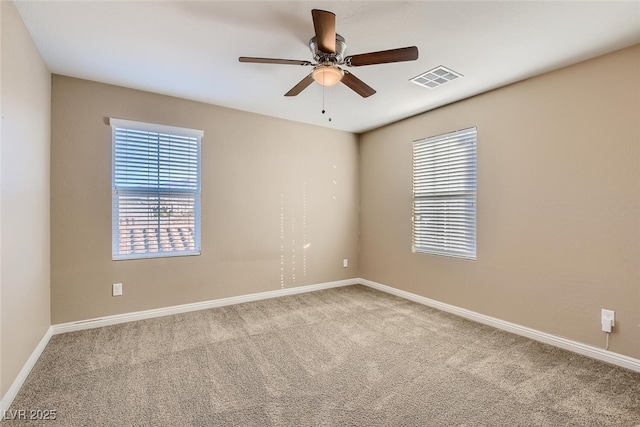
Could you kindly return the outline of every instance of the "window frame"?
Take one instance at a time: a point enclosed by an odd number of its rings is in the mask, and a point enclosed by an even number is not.
[[[412,141],[412,252],[473,260],[477,260],[477,127],[472,127]],[[433,212],[429,219],[424,219],[425,212]]]
[[[110,118],[112,151],[111,165],[112,171],[111,183],[112,193],[112,261],[189,256],[197,256],[201,254],[201,162],[202,158],[201,151],[201,141],[204,134],[202,130],[114,118]],[[145,188],[141,187],[135,188],[118,188],[116,181],[116,129],[145,132],[169,137],[190,138],[196,139],[196,170],[195,175],[197,182],[195,190],[190,190],[171,188]],[[154,252],[120,254],[120,225],[121,221],[120,208],[120,198],[123,194],[132,195],[146,195],[142,197],[155,197],[161,198],[181,193],[186,194],[193,194],[193,230],[194,249],[165,251],[161,250],[158,241],[158,250]]]

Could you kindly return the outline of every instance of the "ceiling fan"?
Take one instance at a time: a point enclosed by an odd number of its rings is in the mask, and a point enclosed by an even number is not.
[[[309,47],[313,55],[314,62],[302,60],[249,57],[239,57],[239,62],[310,66],[314,67],[310,74],[288,91],[284,96],[296,96],[315,81],[324,86],[332,86],[341,82],[360,95],[365,98],[375,94],[375,90],[346,70],[341,69],[338,65],[345,65],[351,67],[416,60],[418,56],[418,50],[416,46],[407,47],[348,56],[344,56],[347,46],[344,38],[335,32],[336,15],[328,11],[312,9],[312,17],[316,36],[309,41]]]

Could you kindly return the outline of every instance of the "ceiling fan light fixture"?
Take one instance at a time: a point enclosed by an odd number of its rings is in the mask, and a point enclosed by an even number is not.
[[[312,72],[313,79],[318,83],[323,86],[332,86],[340,82],[344,74],[344,72],[338,67],[331,65],[320,65],[315,68]]]

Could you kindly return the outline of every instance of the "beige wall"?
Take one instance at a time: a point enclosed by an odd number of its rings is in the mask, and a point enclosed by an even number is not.
[[[611,337],[611,350],[640,359],[640,45],[563,69],[435,110],[361,136],[361,204],[360,277],[501,319],[596,346],[605,346],[605,335],[600,329],[600,308],[616,310],[616,328]],[[411,146],[412,140],[477,125],[478,136],[477,261],[471,261],[411,253]]]
[[[1,135],[1,201],[0,242],[2,249],[0,276],[0,291],[2,295],[0,317],[0,357],[2,362],[0,376],[0,396],[4,396],[29,357],[50,326],[50,286],[49,167],[50,115],[50,74],[41,58],[12,2],[2,1],[0,5],[2,18],[1,37],[2,66],[1,83],[2,122]]]
[[[54,75],[52,89],[51,203],[52,243],[51,270],[51,303],[53,324],[116,314],[358,277],[358,141],[356,135],[149,93]],[[105,121],[108,116],[205,130],[202,145],[202,252],[201,256],[121,261],[111,261],[111,130]],[[123,282],[124,296],[111,297],[111,283]],[[342,268],[342,258],[350,259],[349,268]]]

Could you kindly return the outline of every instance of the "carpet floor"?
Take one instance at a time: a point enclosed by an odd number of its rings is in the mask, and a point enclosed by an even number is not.
[[[350,286],[57,335],[53,336],[4,418],[21,410],[40,418],[47,411],[55,411],[55,420],[5,420],[1,425],[122,426],[565,426],[640,426],[640,374],[489,327],[362,286]]]

